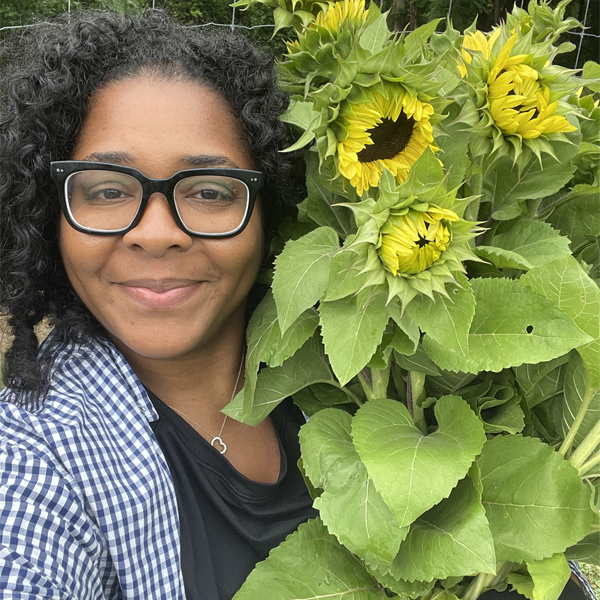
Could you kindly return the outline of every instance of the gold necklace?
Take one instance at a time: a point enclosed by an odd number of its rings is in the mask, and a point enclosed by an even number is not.
[[[221,436],[228,418],[226,414],[218,435],[215,436],[184,413],[171,405],[167,404],[170,408],[176,412],[181,416],[185,418],[211,436],[213,436],[210,444],[221,454],[225,454],[227,447]],[[244,350],[241,361],[236,381],[230,401],[231,402],[235,396],[235,395],[240,378],[245,356],[245,352]],[[214,445],[218,443],[218,447]]]

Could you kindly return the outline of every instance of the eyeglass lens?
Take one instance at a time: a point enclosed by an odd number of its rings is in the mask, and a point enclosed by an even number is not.
[[[131,175],[107,170],[89,170],[71,174],[65,182],[67,203],[72,218],[79,225],[90,230],[105,231],[117,231],[126,229],[135,219],[142,201],[143,192],[141,183]],[[248,209],[249,191],[245,183],[235,178],[217,175],[197,175],[183,179],[176,184],[173,193],[178,214],[185,227],[191,231],[202,234],[221,234],[235,231],[243,222]]]

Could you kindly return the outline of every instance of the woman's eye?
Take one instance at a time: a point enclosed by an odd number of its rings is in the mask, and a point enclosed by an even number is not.
[[[208,201],[215,201],[230,202],[234,201],[234,194],[230,190],[218,187],[206,187],[204,188],[196,189],[189,195],[192,197]]]
[[[132,195],[123,190],[115,188],[103,188],[101,189],[93,190],[89,191],[86,195],[86,200],[91,202],[98,201],[109,201],[129,199]]]
[[[103,198],[108,199],[114,199],[121,198],[123,193],[119,190],[115,189],[106,189],[101,191],[98,195]]]

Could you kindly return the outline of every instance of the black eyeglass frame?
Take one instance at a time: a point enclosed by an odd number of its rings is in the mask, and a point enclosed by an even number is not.
[[[135,168],[122,165],[90,161],[72,161],[51,161],[50,166],[51,176],[58,188],[60,205],[63,214],[71,227],[80,232],[95,235],[108,236],[123,235],[139,224],[151,195],[157,192],[165,195],[172,215],[179,228],[192,237],[203,238],[226,238],[236,236],[244,230],[250,220],[257,195],[264,183],[264,174],[258,171],[232,168],[204,168],[183,170],[166,179],[155,179],[149,178]],[[80,225],[74,220],[69,209],[66,193],[66,182],[69,176],[75,173],[89,170],[102,170],[122,173],[134,177],[142,185],[142,198],[137,212],[133,220],[125,229],[105,231],[87,228]],[[245,184],[248,190],[248,204],[244,218],[241,224],[234,231],[223,233],[199,233],[187,228],[179,216],[175,202],[174,190],[177,183],[185,178],[199,175],[212,175],[229,177],[239,180]]]

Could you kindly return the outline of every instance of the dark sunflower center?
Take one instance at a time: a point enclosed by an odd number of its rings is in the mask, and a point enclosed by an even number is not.
[[[423,248],[424,247],[431,242],[430,241],[420,235],[418,235],[418,238],[415,243],[419,248]]]
[[[402,151],[409,143],[413,130],[415,122],[412,117],[407,117],[405,113],[401,113],[395,122],[390,119],[384,118],[382,123],[369,131],[373,144],[367,146],[357,154],[359,162],[363,163],[386,159],[392,159]]]

